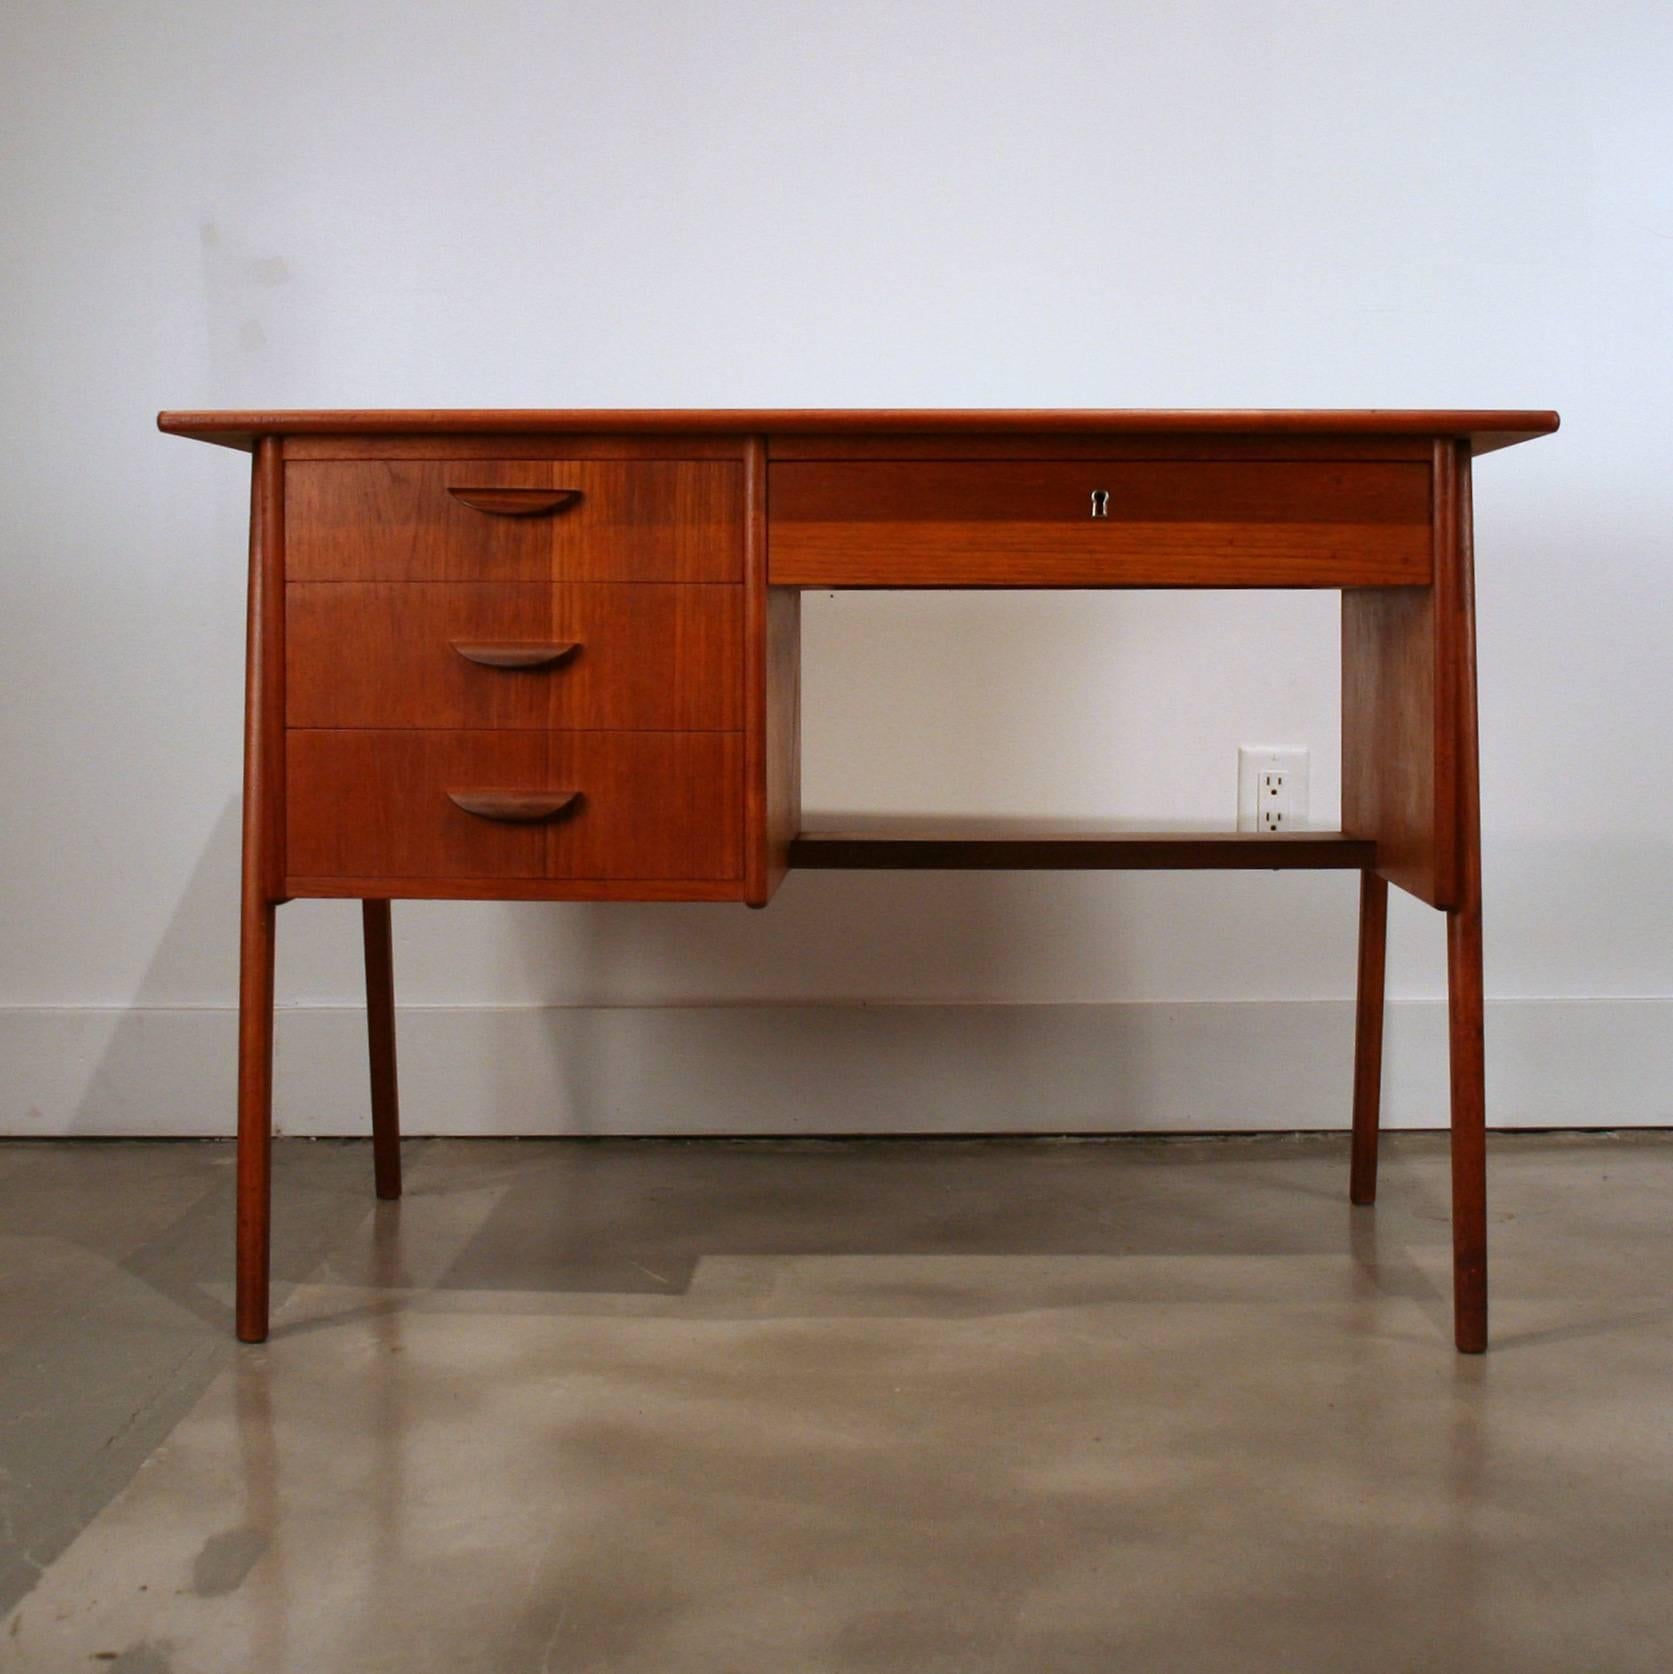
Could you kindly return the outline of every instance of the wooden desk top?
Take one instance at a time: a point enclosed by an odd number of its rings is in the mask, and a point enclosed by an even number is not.
[[[157,417],[162,431],[249,451],[260,435],[491,435],[551,433],[683,434],[969,435],[1188,436],[1411,438],[1468,439],[1472,453],[1481,454],[1556,431],[1560,418],[1550,410],[1204,409],[808,409],[614,409],[165,411]]]

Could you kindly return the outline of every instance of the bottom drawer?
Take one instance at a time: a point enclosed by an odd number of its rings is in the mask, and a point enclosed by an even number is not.
[[[349,730],[298,729],[287,733],[287,873],[297,879],[461,879],[718,880],[741,876],[742,736],[734,733]],[[550,812],[565,793],[574,793],[566,804]]]

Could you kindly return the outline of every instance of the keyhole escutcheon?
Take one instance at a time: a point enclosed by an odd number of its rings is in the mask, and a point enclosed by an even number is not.
[[[1096,489],[1091,492],[1090,498],[1091,504],[1091,518],[1096,519],[1107,519],[1110,494],[1107,489]]]

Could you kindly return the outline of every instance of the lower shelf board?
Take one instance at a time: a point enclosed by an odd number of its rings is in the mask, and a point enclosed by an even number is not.
[[[288,877],[284,879],[283,899],[336,898],[415,900],[687,902],[738,902],[745,898],[742,878],[713,880],[492,878]]]
[[[983,828],[982,821],[895,827],[879,820],[860,830],[802,832],[790,845],[789,866],[802,869],[1067,870],[1204,870],[1369,869],[1376,864],[1375,842],[1333,831],[1297,831],[1275,835],[1247,832],[1167,832],[1027,831],[1011,821]]]

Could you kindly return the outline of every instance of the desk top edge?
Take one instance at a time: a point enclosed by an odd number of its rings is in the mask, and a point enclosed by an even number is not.
[[[492,409],[163,411],[156,422],[163,432],[249,451],[261,436],[572,434],[765,434],[1029,436],[1055,435],[1315,436],[1468,438],[1476,455],[1552,433],[1559,427],[1559,414],[1549,410],[1259,409]]]

